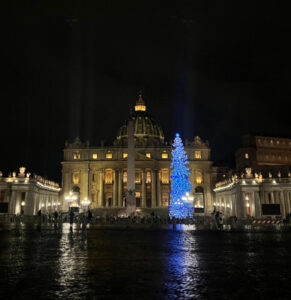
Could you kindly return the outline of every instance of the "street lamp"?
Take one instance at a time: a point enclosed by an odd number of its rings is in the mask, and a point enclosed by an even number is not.
[[[185,197],[184,195],[181,199],[185,202],[183,203],[187,203],[190,204],[188,208],[188,216],[190,215],[190,211],[189,213],[190,208],[194,207],[193,206],[194,197],[187,192],[186,191]]]
[[[88,197],[85,197],[84,200],[81,201],[81,205],[85,207],[87,206],[87,210],[91,202],[86,198]]]
[[[77,200],[77,196],[75,194],[74,196],[72,192],[70,192],[69,195],[65,196],[65,200],[70,203],[76,200]]]

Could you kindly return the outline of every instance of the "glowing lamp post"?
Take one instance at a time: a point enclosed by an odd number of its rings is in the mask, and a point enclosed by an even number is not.
[[[71,193],[70,191],[69,195],[65,196],[65,201],[67,201],[69,205],[69,207],[71,206],[72,202],[77,200],[78,199],[76,195],[73,195],[72,191]]]
[[[87,207],[87,211],[90,204],[91,203],[87,198],[86,196],[84,199],[84,200],[81,201],[81,205],[85,207]]]
[[[181,199],[184,201],[182,202],[189,204],[188,213],[189,216],[190,214],[189,210],[193,207],[193,205],[194,197],[187,192],[186,191],[185,197],[184,195]]]

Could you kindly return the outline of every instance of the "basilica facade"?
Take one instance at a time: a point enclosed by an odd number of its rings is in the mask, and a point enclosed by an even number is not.
[[[64,159],[62,163],[62,191],[61,196],[63,203],[63,210],[67,211],[70,207],[82,207],[90,202],[90,210],[101,210],[106,213],[115,213],[126,206],[127,174],[127,149],[128,145],[127,122],[119,128],[115,141],[111,146],[90,147],[88,143],[84,143],[77,137],[73,143],[66,143],[64,151]],[[133,111],[129,117],[134,124],[135,158],[135,178],[136,206],[139,211],[148,212],[167,212],[170,202],[171,146],[165,139],[162,129],[148,113],[145,103],[140,94]],[[212,192],[216,178],[216,173],[210,158],[211,151],[209,145],[196,136],[191,142],[185,141],[185,148],[189,161],[190,177],[193,187],[194,202],[195,210],[200,214],[210,213],[213,209]]]

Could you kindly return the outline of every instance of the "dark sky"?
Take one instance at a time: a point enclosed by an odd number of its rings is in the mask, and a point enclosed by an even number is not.
[[[11,1],[2,7],[1,28],[1,158],[0,169],[6,173],[15,170],[21,165],[26,165],[29,170],[56,180],[61,179],[62,150],[66,139],[71,139],[78,134],[85,140],[89,138],[91,145],[100,145],[101,138],[110,144],[136,101],[138,92],[142,90],[148,109],[164,130],[167,139],[171,139],[178,130],[184,138],[192,139],[196,134],[211,143],[212,158],[216,163],[233,161],[235,149],[240,145],[242,135],[248,133],[276,136],[291,137],[290,112],[287,107],[291,97],[290,52],[290,25],[289,10],[278,1],[267,2],[247,1],[101,1]],[[77,19],[79,23],[73,34],[70,19]]]

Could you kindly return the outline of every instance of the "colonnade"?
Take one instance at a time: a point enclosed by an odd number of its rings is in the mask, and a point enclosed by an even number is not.
[[[147,193],[146,172],[151,172],[151,178],[150,185],[151,189],[150,192],[151,204],[150,208],[162,207],[162,185],[160,175],[160,170],[156,169],[142,169],[140,173],[141,177],[141,182],[134,185],[140,186],[136,191],[140,192],[140,197],[141,201],[139,206],[143,208],[147,207],[146,198]],[[110,192],[112,195],[112,201],[110,207],[113,208],[124,207],[124,203],[123,199],[125,196],[125,191],[123,187],[127,183],[123,182],[123,174],[126,169],[112,169],[113,173],[112,188]],[[104,176],[105,172],[105,169],[98,169],[97,172],[98,183],[96,192],[97,194],[95,206],[100,207],[108,207],[108,203],[107,203],[105,198],[106,194],[106,185]]]
[[[283,218],[286,218],[287,214],[291,214],[291,190],[275,190],[257,189],[255,190],[244,190],[239,192],[232,190],[226,192],[216,193],[216,199],[213,204],[216,208],[227,216],[245,217],[248,215],[258,218],[262,217],[262,204],[280,204],[280,212]]]

